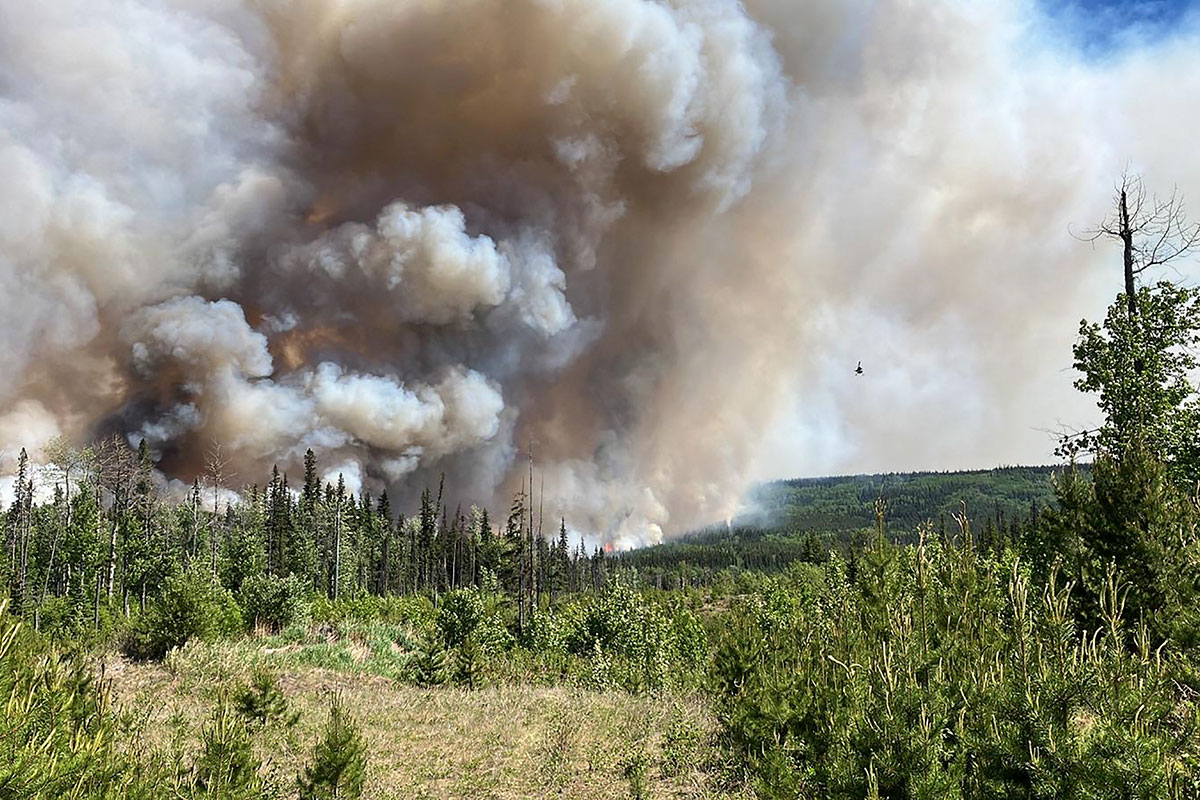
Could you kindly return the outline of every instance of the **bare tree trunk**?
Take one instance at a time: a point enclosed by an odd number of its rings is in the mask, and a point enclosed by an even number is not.
[[[1128,315],[1131,321],[1137,316],[1137,308],[1136,291],[1134,278],[1133,247],[1133,233],[1130,223],[1126,190],[1122,188],[1120,195],[1119,220],[1119,235],[1123,245],[1123,261],[1125,290],[1127,301]]]
[[[110,532],[109,552],[107,564],[107,572],[106,579],[107,595],[110,600],[113,596],[115,580],[116,564],[116,549],[120,514],[114,507],[112,517],[113,517]]]
[[[56,549],[59,537],[57,528],[51,538],[50,552],[45,572],[43,576],[43,584],[39,601],[39,605],[44,604],[48,594],[50,576],[52,572],[56,553]]]
[[[341,497],[339,496],[336,503],[335,512],[334,539],[335,537],[334,551],[333,599],[337,599],[339,594],[340,582],[341,540],[342,536],[341,531]]]

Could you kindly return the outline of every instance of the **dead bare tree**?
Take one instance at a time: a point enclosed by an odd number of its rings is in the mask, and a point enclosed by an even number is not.
[[[39,604],[44,604],[48,594],[50,577],[52,573],[57,547],[61,539],[71,529],[72,477],[77,478],[80,482],[95,478],[95,460],[94,451],[90,448],[78,449],[64,436],[53,437],[43,448],[49,466],[62,481],[63,490],[61,503],[59,523],[52,532],[47,567],[43,577],[43,583]]]
[[[207,451],[204,471],[205,481],[212,490],[213,506],[213,514],[210,537],[210,568],[213,575],[217,574],[217,540],[220,527],[219,502],[220,491],[234,475],[229,473],[229,467],[230,459],[223,455],[221,443],[213,439]]]
[[[109,494],[111,498],[109,509],[109,546],[106,567],[106,593],[110,599],[114,594],[116,574],[118,536],[121,518],[130,506],[134,475],[137,470],[136,454],[121,437],[114,435],[99,442],[96,448],[96,464],[100,484]]]
[[[1121,242],[1123,250],[1123,271],[1127,310],[1130,320],[1138,316],[1135,278],[1150,269],[1165,266],[1200,250],[1200,222],[1188,223],[1182,198],[1176,187],[1165,200],[1147,193],[1141,176],[1127,172],[1122,175],[1114,197],[1114,211],[1097,228],[1087,231],[1081,238],[1093,243],[1101,239],[1114,239]]]

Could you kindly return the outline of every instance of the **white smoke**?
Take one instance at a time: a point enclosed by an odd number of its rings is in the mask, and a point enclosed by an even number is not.
[[[752,478],[826,470],[972,466],[1047,459],[1053,443],[1041,430],[1088,413],[1069,385],[1070,344],[1078,317],[1097,316],[1116,287],[1109,254],[1082,247],[1066,230],[1102,218],[1112,182],[1129,163],[1153,185],[1200,197],[1200,163],[1189,138],[1200,88],[1200,37],[1193,17],[1168,39],[1084,61],[1034,2],[701,0],[295,0],[59,0],[0,3],[0,442],[6,474],[20,445],[35,451],[60,432],[81,441],[113,431],[151,445],[165,474],[188,485],[216,441],[244,481],[299,466],[308,447],[355,489],[388,485],[401,504],[444,472],[456,500],[498,502],[521,485],[532,445],[547,513],[603,540],[634,544],[727,516]]]

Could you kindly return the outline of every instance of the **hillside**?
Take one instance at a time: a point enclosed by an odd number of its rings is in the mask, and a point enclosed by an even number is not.
[[[885,521],[893,533],[913,533],[922,522],[930,520],[938,524],[943,516],[948,520],[965,506],[968,516],[973,519],[992,518],[998,521],[1020,519],[1029,515],[1031,504],[1044,506],[1053,500],[1050,476],[1062,467],[1039,466],[1035,467],[1005,467],[978,471],[894,473],[837,477],[795,479],[767,484],[758,488],[752,498],[756,511],[736,521],[741,525],[796,533],[807,532],[820,533],[850,531],[873,527],[875,523],[875,500],[882,499],[885,504]]]
[[[1051,476],[1060,466],[1016,466],[974,471],[894,473],[784,480],[761,485],[751,495],[752,510],[734,519],[732,526],[713,526],[672,542],[623,554],[620,560],[652,574],[664,571],[681,572],[693,579],[706,578],[711,571],[734,566],[756,569],[779,569],[796,560],[820,560],[830,548],[849,542],[856,533],[874,528],[876,500],[883,500],[885,524],[890,538],[902,541],[912,539],[920,525],[929,520],[936,531],[953,533],[957,527],[953,516],[964,509],[978,532],[1005,531],[1054,501]]]

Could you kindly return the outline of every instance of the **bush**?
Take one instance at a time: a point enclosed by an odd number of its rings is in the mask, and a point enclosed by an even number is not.
[[[158,798],[171,779],[155,762],[136,764],[117,742],[117,722],[106,687],[95,679],[90,665],[80,658],[63,657],[44,649],[7,610],[7,601],[0,601],[0,798],[62,797],[98,798]]]
[[[499,610],[486,600],[477,589],[458,589],[450,592],[444,597],[435,620],[437,629],[447,647],[461,647],[470,642],[482,652],[494,653],[512,646],[514,641],[505,626]]]
[[[484,616],[484,607],[478,592],[472,589],[456,589],[446,594],[436,615],[436,625],[446,647],[457,647],[463,644],[480,624]]]
[[[293,575],[286,578],[265,574],[257,574],[244,579],[239,593],[239,597],[247,625],[251,627],[265,626],[272,632],[278,632],[291,625],[301,623],[307,619],[309,610],[306,587],[301,579]]]
[[[220,797],[224,800],[249,800],[263,797],[262,782],[258,774],[259,762],[254,755],[252,745],[244,721],[233,712],[225,701],[221,701],[202,733],[202,746],[196,760],[194,771],[196,788],[202,796]]]
[[[1198,796],[1196,757],[1200,750],[1200,703],[1181,672],[1182,654],[1155,649],[1144,624],[1128,625],[1120,610],[1124,589],[1111,575],[1098,600],[1101,628],[1079,629],[1070,611],[1070,589],[1049,584],[1034,590],[1029,569],[1008,554],[993,559],[966,545],[894,547],[880,541],[862,554],[854,581],[836,558],[817,592],[806,598],[780,584],[767,596],[751,598],[725,627],[713,670],[715,703],[726,747],[762,797],[870,797],[1177,798]]]
[[[410,658],[408,665],[408,671],[413,682],[420,686],[441,686],[451,681],[455,676],[455,653],[445,646],[440,634],[432,629],[420,641],[417,649]]]
[[[263,670],[256,670],[253,674],[249,685],[241,687],[233,695],[234,706],[238,712],[249,724],[261,727],[271,724],[277,724],[287,727],[295,726],[299,718],[299,713],[290,711],[287,700],[279,688],[274,675]]]
[[[360,797],[365,778],[366,760],[366,748],[356,725],[336,698],[330,708],[330,714],[321,738],[314,747],[312,762],[298,779],[301,800],[355,800]]]
[[[144,612],[135,619],[123,644],[123,650],[131,658],[160,660],[170,650],[181,646],[191,639],[196,638],[208,640],[238,632],[242,626],[242,612],[232,595],[217,583],[213,577],[203,570],[192,570],[166,578],[160,595]]]
[[[1129,619],[1144,617],[1154,638],[1188,648],[1200,646],[1200,540],[1197,536],[1200,520],[1190,486],[1186,491],[1172,483],[1168,466],[1141,446],[1131,446],[1120,459],[1101,453],[1086,477],[1073,468],[1054,483],[1058,507],[1047,512],[1037,526],[1032,526],[1023,543],[1026,556],[1041,568],[1040,578],[1057,563],[1076,587],[1072,599],[1078,620],[1090,628],[1101,624],[1100,600],[1110,569],[1125,588],[1124,603]]]
[[[706,634],[699,620],[677,598],[665,605],[649,602],[625,583],[615,582],[600,597],[567,609],[558,632],[552,622],[539,623],[545,627],[544,637],[560,637],[568,653],[592,658],[592,683],[598,686],[613,684],[634,691],[678,685],[703,676],[708,647]],[[601,661],[609,675],[598,675],[597,665]]]

